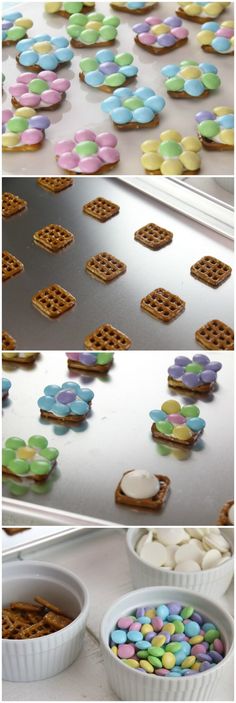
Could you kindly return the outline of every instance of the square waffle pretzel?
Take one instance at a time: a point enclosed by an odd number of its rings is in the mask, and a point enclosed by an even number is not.
[[[16,346],[16,340],[7,332],[9,331],[4,330],[2,333],[2,350],[4,351],[15,350]]]
[[[24,270],[24,266],[22,262],[9,252],[5,249],[2,253],[2,280],[4,281],[16,275],[22,271]]]
[[[156,477],[160,483],[160,490],[156,495],[151,498],[145,499],[135,499],[125,495],[121,488],[121,483],[124,476],[131,472],[127,471],[129,472],[125,472],[115,491],[115,502],[119,504],[127,505],[130,507],[157,510],[162,508],[164,503],[167,498],[171,481],[170,481],[169,477],[162,475],[156,475]]]
[[[60,192],[69,187],[73,185],[73,179],[68,177],[43,177],[38,179],[38,184],[45,189],[52,192]]]
[[[55,224],[50,224],[45,227],[35,232],[33,236],[35,243],[48,250],[54,252],[56,252],[64,248],[70,244],[74,240],[74,236],[71,232],[59,225]]]
[[[134,238],[142,244],[150,249],[157,250],[165,246],[171,242],[173,238],[173,233],[153,223],[149,223],[135,232]]]
[[[141,308],[145,311],[149,313],[156,318],[166,323],[170,322],[178,316],[185,308],[185,302],[180,298],[176,295],[162,288],[158,288],[153,291],[141,300]]]
[[[233,329],[220,320],[214,319],[201,326],[195,333],[195,338],[197,342],[207,349],[214,350],[234,350],[234,333]]]
[[[125,272],[127,267],[124,263],[112,255],[106,252],[101,252],[94,256],[89,259],[86,264],[85,270],[91,274],[95,277],[100,279],[104,282],[109,282]]]
[[[4,192],[2,196],[2,215],[7,218],[21,211],[27,207],[27,201],[14,194],[8,192]]]
[[[214,288],[215,288],[222,284],[231,274],[232,270],[230,266],[221,261],[214,257],[210,256],[205,256],[191,266],[190,271],[193,276],[201,281]]]
[[[120,350],[129,349],[132,343],[129,337],[113,326],[108,323],[104,323],[88,335],[86,337],[84,341],[85,347],[89,349],[100,350],[105,350],[109,351],[114,350]]]
[[[102,222],[105,222],[117,214],[118,214],[120,209],[119,206],[108,200],[102,197],[99,197],[91,201],[90,201],[83,206],[83,212],[95,218]]]
[[[55,283],[37,292],[32,298],[32,302],[35,307],[41,312],[51,318],[56,318],[70,309],[74,306],[76,302],[76,298],[70,293],[62,287]]]

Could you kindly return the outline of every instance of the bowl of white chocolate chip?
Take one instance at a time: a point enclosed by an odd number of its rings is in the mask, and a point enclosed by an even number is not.
[[[155,527],[153,528],[130,528],[127,532],[127,545],[132,581],[135,588],[146,586],[163,585],[183,588],[217,598],[224,594],[229,586],[233,575],[233,530],[225,528],[177,527],[173,528]]]

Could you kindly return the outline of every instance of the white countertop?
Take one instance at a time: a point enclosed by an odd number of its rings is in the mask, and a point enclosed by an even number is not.
[[[65,671],[53,678],[33,683],[17,683],[3,682],[3,701],[22,701],[96,701],[111,701],[118,700],[108,685],[105,675],[99,644],[99,629],[101,620],[105,612],[113,602],[126,592],[132,589],[125,543],[125,532],[119,528],[112,529],[101,528],[96,531],[92,530],[90,534],[82,535],[66,543],[36,551],[29,555],[22,553],[22,558],[50,561],[56,564],[72,570],[84,581],[88,588],[90,596],[90,610],[83,649],[78,659]],[[218,689],[214,700],[221,701],[233,701],[233,670],[228,668],[228,677],[223,679]],[[220,599],[219,604],[224,607],[232,614],[233,610],[233,583],[225,595]]]

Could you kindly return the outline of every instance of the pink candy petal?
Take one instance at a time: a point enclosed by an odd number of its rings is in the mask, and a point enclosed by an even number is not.
[[[20,83],[28,84],[31,80],[35,79],[35,73],[27,72],[28,73],[24,73],[17,77],[17,82]]]
[[[183,39],[187,37],[189,33],[187,29],[183,27],[176,27],[171,30],[171,34],[175,36],[178,40]]]
[[[71,84],[69,80],[57,78],[56,80],[50,81],[50,88],[60,92],[64,92],[69,89],[69,88]]]
[[[21,141],[23,144],[32,145],[39,143],[42,141],[44,136],[42,131],[38,129],[31,128],[24,131],[21,136]]]
[[[80,169],[81,173],[90,174],[95,173],[104,165],[100,158],[99,159],[97,155],[95,156],[91,156],[81,159],[80,164]]]
[[[151,45],[156,43],[157,36],[154,34],[147,32],[137,35],[141,43],[145,45]]]
[[[114,148],[110,147],[103,147],[99,149],[98,153],[98,157],[105,163],[110,164],[115,163],[120,160],[120,155],[118,150]]]
[[[75,142],[72,140],[60,140],[56,145],[55,149],[55,153],[57,156],[73,151],[73,150],[75,147]]]
[[[26,92],[26,86],[23,84],[15,84],[9,87],[9,93],[14,97],[18,97],[22,95]]]
[[[72,170],[76,168],[78,166],[80,159],[79,160],[79,155],[74,152],[73,153],[69,152],[66,152],[59,157],[58,162],[59,166],[64,169],[68,170]]]
[[[117,139],[115,135],[111,133],[107,132],[106,132],[99,134],[96,138],[96,143],[101,147],[115,147],[117,144]]]
[[[21,97],[20,102],[23,107],[30,107],[34,108],[38,106],[39,105],[41,100],[41,96],[36,94],[26,93],[24,93]]]
[[[87,129],[83,129],[85,130],[80,130],[75,133],[75,139],[76,143],[79,143],[85,141],[95,141],[96,139],[96,133],[91,130]]]
[[[163,20],[160,18],[152,16],[149,16],[149,17],[145,19],[145,22],[150,25],[154,26],[163,23]]]
[[[61,102],[61,94],[55,90],[45,90],[41,95],[42,102],[47,103],[45,104],[53,105],[58,103]]]
[[[43,70],[45,71],[41,71],[38,75],[38,79],[39,78],[48,82],[50,82],[56,79],[57,78],[57,74],[55,72],[48,70]],[[35,74],[33,74],[33,75],[35,79]]]
[[[2,111],[2,124],[4,124],[13,117],[13,112],[11,110],[7,109],[6,109]]]

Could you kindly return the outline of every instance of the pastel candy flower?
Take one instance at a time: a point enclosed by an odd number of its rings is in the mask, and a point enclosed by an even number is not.
[[[47,34],[43,35],[38,35],[31,39],[24,39],[18,42],[16,46],[18,60],[20,65],[27,69],[32,66],[37,67],[38,73],[42,70],[50,71],[54,71],[72,60],[74,54],[69,45],[69,41],[65,37],[61,36],[52,37]]]
[[[196,61],[188,60],[180,61],[180,64],[170,64],[162,68],[161,72],[165,79],[165,86],[169,94],[175,93],[179,93],[181,97],[197,98],[206,94],[206,91],[210,91],[218,89],[221,83],[218,73],[218,69],[213,64],[207,63],[197,63]]]
[[[159,120],[158,118],[159,114],[163,109],[165,105],[165,101],[163,97],[158,95],[150,88],[139,88],[134,91],[128,88],[121,88],[114,91],[113,95],[102,102],[101,105],[103,112],[110,114],[111,118],[117,127],[118,127],[133,123],[134,129],[137,124],[140,126],[156,126],[154,125],[149,125],[154,121],[156,125]]]
[[[234,22],[229,21],[232,26],[228,26],[229,22],[227,21],[220,24],[213,22],[207,22],[203,24],[201,30],[197,35],[198,41],[204,50],[205,47],[210,47],[216,53],[222,54],[226,54],[233,53],[234,45]]]
[[[230,4],[229,2],[179,2],[179,6],[181,10],[183,10],[185,15],[190,19],[198,18],[202,19],[203,18],[210,18],[210,19],[218,17]]]
[[[117,37],[118,29],[120,22],[119,18],[115,16],[106,16],[98,12],[93,12],[86,15],[86,16],[80,13],[76,13],[70,16],[67,28],[67,32],[71,38],[72,45],[77,46],[95,46],[105,42],[112,45]]]
[[[57,143],[55,148],[55,152],[58,163],[61,168],[67,171],[73,171],[76,173],[93,174],[98,172],[105,167],[110,168],[118,163],[120,156],[117,146],[117,138],[112,133],[108,132],[101,133],[97,135],[93,131],[85,129],[77,131],[72,140],[62,140]]]
[[[16,110],[14,114],[11,110],[4,110],[2,114],[3,133],[2,136],[2,146],[3,150],[10,150],[16,147],[24,150],[25,146],[29,147],[36,145],[40,146],[44,138],[44,131],[51,125],[48,116],[38,115],[33,108],[27,107],[21,107]]]
[[[158,17],[147,17],[145,21],[134,25],[133,30],[135,34],[135,41],[145,49],[154,53],[160,53],[164,50],[172,50],[178,47],[180,40],[182,44],[187,41],[189,32],[186,28],[182,26],[182,20],[174,16],[172,17],[168,17],[163,20]]]
[[[114,354],[113,352],[88,352],[72,352],[66,353],[68,359],[73,361],[78,362],[86,367],[97,365],[101,367],[109,363],[110,364],[112,363]]]
[[[159,139],[153,140],[147,140],[141,144],[142,157],[141,158],[141,163],[145,170],[152,173],[158,172],[164,175],[181,175],[186,171],[195,171],[199,170],[201,163],[200,155],[201,143],[197,137],[193,136],[182,137],[180,133],[174,130],[167,130],[159,135]]]
[[[183,357],[176,357],[173,364],[168,369],[168,381],[170,386],[173,385],[171,380],[175,380],[175,386],[177,380],[188,389],[198,389],[198,387],[210,384],[215,383],[217,379],[217,373],[222,367],[221,362],[211,362],[208,356],[203,354],[195,354],[192,359],[186,359],[184,365],[182,362]]]
[[[31,478],[38,476],[41,480],[45,480],[54,467],[58,456],[60,452],[54,447],[48,447],[48,441],[45,436],[38,435],[34,435],[29,438],[27,443],[19,437],[9,437],[6,441],[2,451],[2,465],[11,473],[22,477]]]
[[[194,116],[197,123],[197,130],[204,146],[207,148],[210,143],[215,143],[217,149],[219,143],[227,149],[234,147],[234,113],[232,108],[225,106],[219,106],[210,111],[203,111],[199,112]]]
[[[35,109],[48,109],[49,107],[58,106],[61,102],[66,92],[70,86],[70,81],[64,78],[57,78],[57,74],[52,71],[41,71],[36,77],[34,73],[26,72],[17,77],[15,84],[9,87],[9,91],[13,99],[12,102],[16,102],[23,107],[31,107]]]
[[[135,78],[138,73],[138,68],[132,65],[134,59],[133,55],[127,52],[116,54],[108,49],[101,50],[96,53],[95,57],[86,57],[80,61],[80,67],[82,72],[82,76],[86,84],[92,87],[103,89],[111,92],[116,88],[120,87],[126,83],[128,79]]]
[[[38,399],[38,406],[42,412],[46,412],[58,418],[65,418],[70,415],[83,416],[87,416],[89,412],[89,407],[94,395],[93,391],[88,388],[81,388],[78,383],[66,382],[61,386],[49,385],[45,387],[43,396]]]
[[[206,424],[204,420],[200,416],[200,409],[195,405],[187,405],[181,406],[179,402],[171,399],[163,403],[159,412],[164,412],[166,415],[165,419],[158,419],[157,410],[149,412],[149,414],[152,419],[156,417],[152,430],[155,438],[155,431],[157,430],[163,437],[170,438],[177,442],[194,441],[197,439],[196,434],[203,431]]]
[[[33,26],[33,22],[29,19],[24,17],[20,12],[9,12],[2,17],[2,41],[3,45],[10,44],[15,44],[20,40],[27,36],[27,31]]]

